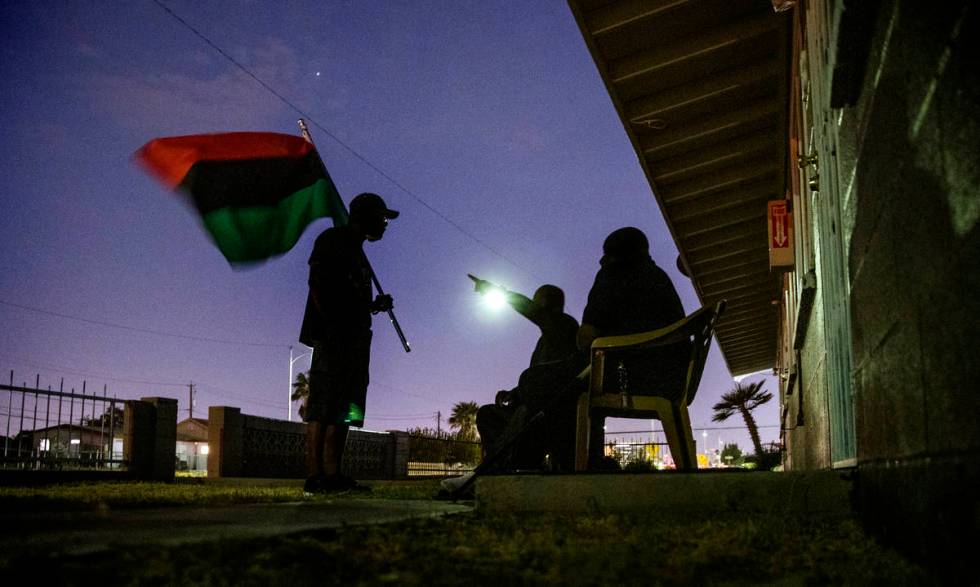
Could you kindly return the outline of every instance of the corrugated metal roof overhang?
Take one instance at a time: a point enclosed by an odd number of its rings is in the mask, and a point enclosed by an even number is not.
[[[767,201],[784,197],[787,166],[787,99],[790,31],[788,14],[774,13],[770,0],[569,0],[570,6],[663,213],[703,305],[727,299],[727,311],[717,325],[717,339],[733,376],[774,367],[778,336],[778,307],[772,303],[780,297],[780,277],[769,270],[767,240]]]

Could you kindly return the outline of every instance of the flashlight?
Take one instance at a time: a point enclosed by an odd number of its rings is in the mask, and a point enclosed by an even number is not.
[[[477,286],[477,291],[483,294],[483,302],[490,310],[498,310],[506,306],[508,302],[507,294],[507,290],[501,286],[491,282],[478,278],[471,274],[466,274]]]
[[[505,293],[500,289],[496,287],[486,292],[484,296],[484,302],[490,309],[497,310],[502,308],[507,305],[507,299]]]

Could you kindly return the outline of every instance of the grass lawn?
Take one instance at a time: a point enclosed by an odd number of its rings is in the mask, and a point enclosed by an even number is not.
[[[104,556],[19,558],[8,571],[27,571],[38,584],[78,585],[91,583],[96,578],[103,585],[454,585],[603,585],[702,584],[855,584],[920,585],[937,584],[924,571],[872,542],[850,521],[822,523],[769,518],[670,523],[644,516],[484,516],[472,514],[378,526],[363,526],[269,539],[224,541],[170,548],[140,547]]]
[[[66,585],[98,583],[102,585],[372,585],[520,585],[783,584],[856,584],[927,585],[939,582],[897,554],[875,544],[852,520],[796,520],[772,516],[736,516],[707,520],[687,520],[648,515],[483,515],[475,513],[373,526],[357,526],[275,538],[227,540],[173,547],[141,546],[104,554],[83,556],[27,553],[0,555],[0,576],[27,573],[32,583]],[[104,507],[118,508],[290,501],[300,499],[300,484],[215,485],[197,482],[172,484],[130,483],[84,484],[21,489],[0,488],[0,503],[5,507],[34,507],[41,510]],[[371,498],[429,498],[436,492],[435,481],[375,482]]]
[[[302,481],[248,480],[237,483],[212,483],[203,479],[185,478],[172,483],[130,482],[98,482],[76,483],[31,487],[0,487],[0,507],[44,511],[140,508],[156,507],[221,505],[299,501],[303,499]],[[438,492],[438,481],[432,480],[414,481],[385,481],[365,482],[374,490],[364,498],[411,499],[429,499]]]

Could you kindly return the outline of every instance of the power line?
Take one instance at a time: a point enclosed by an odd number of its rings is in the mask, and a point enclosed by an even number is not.
[[[276,409],[281,408],[280,404],[264,399],[255,398],[204,382],[199,381],[194,385],[199,391],[202,390],[208,394],[236,401],[250,403]]]
[[[45,315],[53,316],[77,321],[85,323],[160,336],[214,343],[273,348],[287,348],[289,345],[281,344],[231,340],[183,334],[136,327],[94,320],[51,311],[43,309],[0,300],[0,304]]]
[[[193,26],[177,14],[160,0],[153,0],[158,6],[236,67],[302,117],[310,122],[334,141],[371,169],[437,216],[463,234],[492,253],[518,269],[540,280],[537,275],[500,252],[490,245],[466,230],[459,224],[435,208],[395,179],[386,172],[344,142],[310,115],[264,81]]]
[[[396,393],[407,395],[440,403],[445,400],[407,391],[387,384],[372,380],[370,384],[372,386],[376,386],[391,390]]]
[[[26,360],[12,355],[0,354],[3,357],[13,362],[38,368],[42,368],[53,369],[63,373],[79,376],[97,378],[101,380],[135,384],[182,387],[187,383],[150,381],[112,377],[106,375],[80,371],[69,368]]]
[[[416,420],[424,418],[424,419],[428,419],[434,416],[434,413],[433,413],[422,416],[408,417],[384,416],[372,416],[368,414],[365,419],[373,420],[392,421],[401,421]]]
[[[70,368],[43,363],[39,363],[22,359],[11,355],[0,354],[13,362],[41,369],[45,368],[57,370],[60,373],[66,373],[72,375],[95,378],[101,380],[128,383],[176,387],[185,387],[187,383],[153,381],[113,377],[107,375],[75,370]]]

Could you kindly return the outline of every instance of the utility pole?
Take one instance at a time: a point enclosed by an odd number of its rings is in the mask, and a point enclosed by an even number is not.
[[[189,418],[193,418],[194,399],[195,391],[193,382],[188,384],[189,390],[189,405],[188,410],[189,414]]]
[[[441,434],[441,411],[437,411],[437,417],[436,415],[437,423],[437,436]]]

